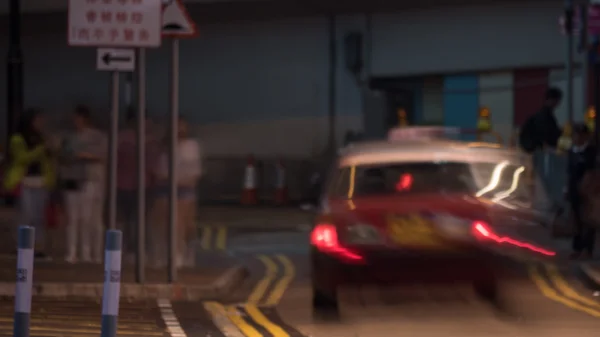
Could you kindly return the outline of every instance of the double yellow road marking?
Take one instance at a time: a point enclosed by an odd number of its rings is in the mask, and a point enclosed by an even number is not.
[[[225,250],[227,241],[227,227],[223,226],[204,226],[200,228],[200,245],[203,250]]]
[[[255,305],[249,304],[237,306],[225,306],[219,303],[213,302],[205,303],[205,308],[209,311],[214,318],[225,317],[234,325],[229,327],[221,323],[219,328],[228,332],[228,336],[234,337],[236,333],[234,329],[238,331],[247,337],[262,337],[265,335],[260,332],[258,327],[267,331],[272,337],[290,337],[291,334],[279,325],[275,323],[269,318]],[[246,319],[245,315],[249,316]]]
[[[294,265],[290,259],[283,255],[277,255],[273,258],[265,255],[259,255],[257,258],[261,261],[265,268],[265,276],[260,280],[252,291],[248,299],[248,303],[258,305],[273,306],[277,305],[291,282],[295,276],[295,270]],[[279,273],[278,262],[283,268],[282,273]],[[268,293],[270,286],[273,289]]]
[[[286,255],[278,255],[272,256],[260,255],[256,257],[263,265],[265,269],[264,277],[260,279],[251,292],[246,303],[237,305],[225,305],[215,302],[206,303],[205,307],[217,321],[223,322],[223,317],[228,322],[220,326],[221,330],[230,332],[228,336],[237,337],[234,331],[242,332],[239,336],[254,337],[262,337],[263,333],[258,330],[263,330],[275,337],[289,337],[298,333],[286,331],[278,317],[271,317],[262,310],[269,310],[278,304],[295,276],[295,268],[293,263]]]
[[[580,294],[571,287],[554,265],[545,264],[539,266],[531,265],[529,268],[530,277],[545,297],[571,308],[588,314],[595,317],[600,318],[600,303],[590,298],[584,296]]]

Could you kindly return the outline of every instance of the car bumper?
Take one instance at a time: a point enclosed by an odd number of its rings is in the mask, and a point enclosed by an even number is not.
[[[389,285],[393,284],[402,285],[431,283],[429,284],[468,283],[494,280],[504,277],[514,266],[508,258],[488,252],[475,250],[458,253],[438,252],[367,252],[363,254],[365,263],[361,264],[347,263],[333,256],[314,250],[312,255],[313,279],[315,286],[331,289],[342,285],[352,285],[356,284],[365,285]]]

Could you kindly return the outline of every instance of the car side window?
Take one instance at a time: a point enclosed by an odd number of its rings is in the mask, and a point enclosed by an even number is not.
[[[338,198],[346,198],[348,193],[349,185],[350,173],[350,169],[346,167],[347,168],[340,168],[334,178],[333,178],[329,187],[329,195]]]

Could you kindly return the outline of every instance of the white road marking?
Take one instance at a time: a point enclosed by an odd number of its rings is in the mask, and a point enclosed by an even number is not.
[[[172,337],[187,337],[187,335],[181,326],[172,308],[171,302],[167,299],[158,299],[157,301],[161,314],[161,316],[166,325],[168,333]]]

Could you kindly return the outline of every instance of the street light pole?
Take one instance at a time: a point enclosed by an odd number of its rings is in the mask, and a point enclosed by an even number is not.
[[[565,30],[567,37],[566,64],[567,89],[566,100],[567,105],[568,119],[569,123],[573,123],[574,116],[573,107],[573,54],[574,38],[573,34],[574,22],[574,5],[573,0],[565,0],[565,10],[564,14],[565,26]]]
[[[23,58],[21,46],[21,15],[20,0],[9,0],[9,42],[7,60],[7,103],[6,126],[6,141],[7,147],[10,135],[15,131],[16,124],[23,110],[24,101],[23,94]]]

